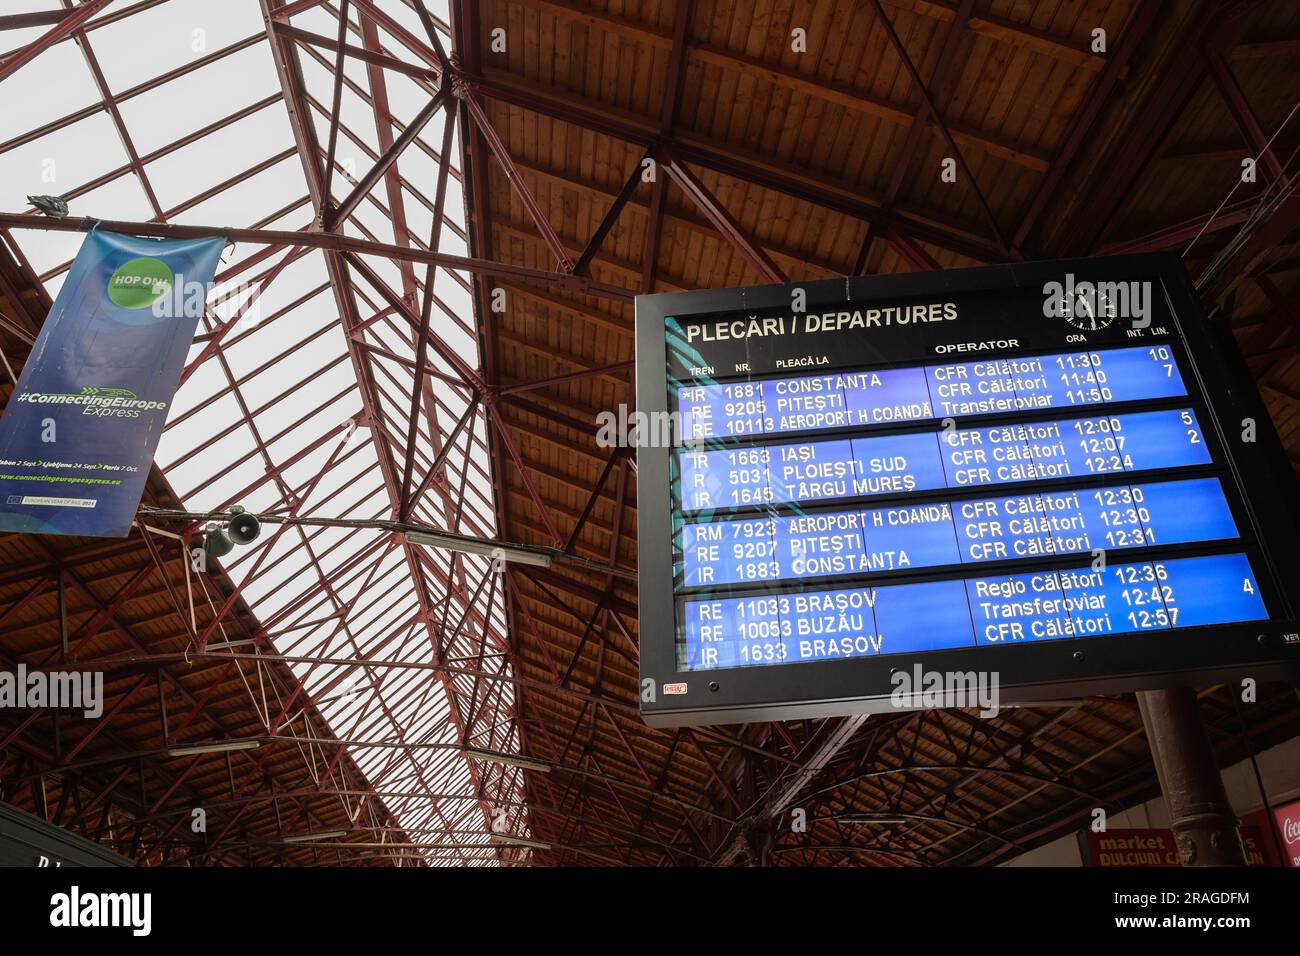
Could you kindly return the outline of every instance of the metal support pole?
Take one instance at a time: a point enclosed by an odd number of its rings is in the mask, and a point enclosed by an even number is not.
[[[1228,800],[1199,710],[1195,693],[1190,687],[1140,692],[1136,695],[1162,791],[1169,810],[1181,865],[1186,866],[1246,866],[1244,854],[1236,828],[1237,820]]]

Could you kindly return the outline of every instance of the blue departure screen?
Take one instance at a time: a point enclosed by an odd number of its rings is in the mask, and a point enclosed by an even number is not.
[[[1012,359],[990,359],[875,371],[848,372],[744,382],[682,385],[676,393],[684,440],[748,436],[880,425],[966,416],[1064,408],[1182,396],[1187,392],[1168,345],[1153,345]]]
[[[1190,408],[970,428],[766,445],[745,445],[715,449],[678,449],[681,506],[685,512],[897,494],[945,488],[956,489],[1016,482],[1079,478],[1209,464],[1210,458],[1199,421]]]
[[[1235,538],[1238,531],[1218,478],[1211,477],[1155,483],[1114,485],[1066,491],[899,505],[890,507],[722,519],[684,524],[679,535],[680,571],[685,588],[859,574],[877,574],[948,565],[1031,558]]]
[[[1234,513],[1231,478],[1216,465],[1171,345],[1140,346],[715,383],[680,384],[675,393],[685,445],[674,451],[674,579],[678,617],[678,665],[683,670],[741,667],[1103,636],[1266,619],[1268,615]],[[1155,407],[1112,411],[1089,406],[1150,401]],[[1177,548],[1204,543],[1194,556],[1178,556]]]
[[[1138,632],[1267,619],[1253,569],[1242,553],[1110,565],[1101,571],[1085,567],[943,581],[684,601],[685,625],[679,665],[686,670],[837,659]]]

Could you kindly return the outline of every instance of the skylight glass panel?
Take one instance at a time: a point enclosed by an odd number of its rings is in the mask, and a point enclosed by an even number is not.
[[[203,317],[156,461],[187,508],[203,511],[235,504],[291,523],[266,522],[261,538],[223,558],[223,566],[282,654],[313,658],[288,664],[375,789],[411,795],[383,799],[416,842],[483,844],[483,849],[419,852],[435,865],[496,863],[482,791],[523,800],[517,770],[467,759],[458,748],[516,749],[512,686],[441,673],[428,665],[485,658],[484,671],[496,673],[506,639],[503,589],[484,558],[419,552],[380,528],[312,526],[311,520],[386,521],[394,517],[409,454],[414,462],[407,492],[417,486],[468,406],[470,392],[433,375],[418,392],[414,445],[406,449],[426,265],[368,252],[357,256],[374,277],[319,247],[287,261],[286,251],[241,239],[228,246],[217,276],[229,286]],[[323,164],[331,129],[335,52],[290,40],[285,46],[300,65],[305,122],[315,131],[317,155],[297,140],[258,0],[171,0],[98,24],[120,5],[92,18],[85,33],[122,120],[119,129],[75,40],[55,44],[5,82],[6,109],[0,117],[0,208],[23,211],[28,193],[69,194],[73,215],[142,223],[157,220],[145,186],[155,194],[168,222],[226,228],[309,229],[317,217],[304,160]],[[366,174],[380,154],[427,105],[437,85],[347,59],[331,191],[337,205]],[[337,232],[394,246],[423,249],[429,244],[446,113],[438,112]],[[481,406],[443,461],[443,479],[432,482],[410,512],[413,518],[456,533],[496,536],[485,414]],[[436,270],[429,334],[472,369],[480,364],[470,277]],[[79,233],[15,229],[14,239],[53,297],[83,238]],[[438,241],[442,252],[468,254],[458,129]],[[333,38],[338,34],[338,4],[325,3],[292,17],[292,26]],[[427,70],[427,62],[381,25],[374,51]],[[404,1],[382,0],[380,8],[423,43],[422,22]],[[431,343],[422,350],[427,367],[455,379],[453,367]],[[368,44],[353,7],[347,43]],[[26,44],[43,30],[6,33],[4,44]],[[523,815],[511,810],[512,833],[528,836]],[[447,21],[445,2],[430,2],[430,13]],[[301,734],[302,724],[289,722],[276,732]],[[141,157],[143,180],[123,141]],[[317,760],[327,763],[333,750],[317,748]],[[400,210],[409,232],[393,226]],[[52,6],[17,3],[19,11]]]

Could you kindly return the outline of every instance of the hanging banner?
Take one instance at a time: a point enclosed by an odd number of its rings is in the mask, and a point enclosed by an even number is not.
[[[157,240],[103,232],[96,227],[88,234],[45,321],[0,422],[0,531],[121,537],[128,534],[225,241],[224,236],[192,240]]]

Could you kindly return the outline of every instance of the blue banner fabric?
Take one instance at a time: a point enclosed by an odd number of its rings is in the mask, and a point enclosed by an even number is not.
[[[224,237],[180,240],[157,240],[104,232],[96,227],[88,234],[45,321],[0,422],[0,531],[121,537],[129,533],[194,333],[225,243]]]

